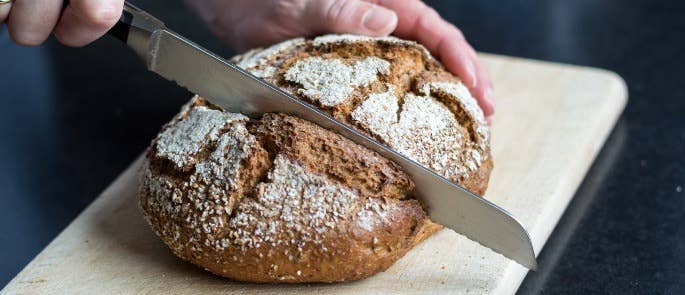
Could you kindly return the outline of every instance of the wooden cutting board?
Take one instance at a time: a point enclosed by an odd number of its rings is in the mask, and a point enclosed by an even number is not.
[[[199,293],[301,294],[360,293],[437,293],[506,294],[514,293],[528,271],[524,268],[450,230],[443,230],[416,247],[387,271],[362,281],[338,284],[283,285],[245,284],[216,277],[176,258],[150,230],[137,207],[136,194],[139,158],[122,174],[18,275],[2,291],[8,294],[111,294],[156,293],[192,294]],[[492,148],[495,164],[486,198],[508,210],[520,219],[530,233],[535,249],[539,253],[627,102],[626,85],[616,74],[603,70],[483,54],[483,59],[494,80],[497,99],[497,112],[492,129]]]

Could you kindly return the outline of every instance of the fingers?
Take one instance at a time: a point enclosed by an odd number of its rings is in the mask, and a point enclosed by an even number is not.
[[[47,39],[58,20],[61,10],[62,4],[62,0],[31,0],[29,1],[15,1],[14,3],[2,5],[2,9],[10,9],[3,6],[12,6],[7,21],[8,30],[11,37],[16,44],[29,46],[38,45]],[[3,15],[0,11],[0,17]]]
[[[403,38],[415,40],[422,44],[437,57],[441,60],[448,70],[459,76],[477,100],[487,118],[494,113],[494,100],[491,81],[485,69],[480,63],[474,50],[468,43],[461,32],[453,25],[442,19],[436,11],[419,0],[372,0],[376,3],[393,10],[398,14],[398,21],[395,34]]]
[[[473,95],[477,98],[478,102],[486,117],[486,119],[493,115],[495,110],[495,99],[493,91],[493,87],[491,79],[487,71],[478,58],[476,52],[471,48],[469,52],[471,59],[475,61],[475,66],[476,78],[478,82],[476,86],[470,89]]]
[[[72,0],[65,9],[60,20],[55,29],[55,34],[58,40],[65,45],[78,47],[83,46],[97,39],[106,33],[110,28],[114,26],[120,17],[123,8],[124,0]]]
[[[319,0],[307,1],[285,0],[272,1],[268,6],[256,8],[253,0],[235,1],[228,10],[225,4],[217,4],[213,1],[187,0],[188,4],[199,13],[202,19],[209,24],[211,29],[233,47],[240,51],[256,46],[264,46],[299,36],[312,36],[329,33],[347,33],[374,36],[386,36],[393,32],[397,24],[397,15],[390,9],[361,0]],[[249,12],[249,17],[244,16]]]
[[[2,4],[0,6],[0,24],[2,24],[6,21],[9,14],[10,10],[12,6],[12,2],[8,2],[10,3]]]
[[[120,16],[124,0],[72,0],[64,11],[61,18],[63,0],[23,0],[8,4],[0,5],[0,23],[7,22],[9,33],[14,42],[21,45],[38,45],[45,41],[53,30],[60,41],[66,45],[75,46],[82,46],[100,37],[116,23]]]
[[[358,0],[323,0],[319,1],[310,1],[305,10],[303,22],[315,30],[315,33],[323,32],[336,33],[349,33],[366,35],[371,36],[386,36],[394,31],[398,21],[396,13],[390,9],[364,1]]]

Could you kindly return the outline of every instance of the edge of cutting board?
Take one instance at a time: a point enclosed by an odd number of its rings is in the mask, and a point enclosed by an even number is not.
[[[602,124],[593,130],[584,148],[585,156],[571,167],[576,173],[554,184],[555,194],[564,196],[545,207],[551,209],[535,216],[528,216],[515,205],[511,207],[508,199],[498,199],[494,201],[523,220],[531,235],[536,253],[539,254],[545,243],[595,158],[624,108],[627,101],[627,92],[626,83],[615,73],[601,69],[487,54],[481,54],[484,62],[497,81],[501,81],[508,67],[515,66],[524,67],[531,72],[549,71],[562,74],[581,72],[591,82],[597,80],[608,86],[606,95],[618,100],[601,104],[601,110],[592,110],[596,112],[602,111]],[[4,294],[53,292],[58,293],[66,291],[68,287],[75,288],[75,292],[84,291],[83,287],[75,286],[60,278],[66,278],[69,272],[54,273],[54,267],[69,256],[83,254],[74,250],[84,246],[75,244],[91,233],[94,229],[91,223],[104,221],[96,214],[102,210],[124,210],[119,207],[107,208],[108,204],[122,205],[113,201],[115,196],[134,193],[131,187],[124,187],[135,175],[141,159],[140,157],[130,166],[92,203],[73,221],[0,292]],[[495,285],[483,289],[473,290],[473,293],[492,293],[499,294],[515,292],[527,273],[526,269],[512,262],[502,266],[502,261],[496,256],[501,272]],[[505,125],[515,123],[508,121],[499,123],[496,116],[493,128],[493,152],[496,164],[491,180],[505,181],[503,174],[513,169],[505,164],[497,161],[497,155],[502,155],[503,144],[497,140],[506,140],[496,134]],[[409,254],[396,264],[402,264],[387,271],[383,276],[396,276],[417,258],[429,251],[427,242],[424,242]],[[324,287],[329,285],[308,287],[300,284],[300,286],[277,287],[282,291],[297,293],[331,290]],[[337,285],[342,293],[351,293],[365,284],[365,281]],[[444,230],[427,241],[445,238],[455,239],[454,233]],[[498,196],[503,193],[499,186],[489,188],[485,196]],[[416,282],[424,291],[437,289],[431,289],[430,282]],[[269,286],[246,284],[267,293]],[[514,88],[499,88],[496,83],[496,91],[518,91]],[[530,218],[548,220],[549,224],[541,227],[539,221]],[[191,266],[186,266],[190,276],[196,273]],[[373,288],[370,292],[382,292],[383,289]],[[213,291],[226,290],[214,286]],[[249,290],[239,287],[238,292]],[[136,289],[141,292],[152,289]],[[226,285],[236,286],[227,282]],[[464,242],[460,239],[455,241]]]
[[[613,94],[608,96],[616,98],[615,105],[606,112],[606,122],[611,122],[603,128],[596,128],[597,141],[587,151],[589,156],[586,160],[578,162],[577,169],[584,171],[564,182],[562,190],[568,191],[569,197],[551,210],[545,211],[547,216],[540,219],[554,220],[550,227],[537,227],[532,230],[526,226],[533,243],[536,256],[540,254],[549,237],[558,223],[593,163],[626,107],[629,95],[626,81],[616,72],[601,68],[525,58],[484,53],[478,55],[486,60],[492,59],[486,63],[500,63],[505,65],[509,63],[523,62],[535,67],[563,67],[572,71],[582,71],[586,74],[592,75],[597,79],[604,80]],[[496,294],[514,294],[529,271],[514,262],[506,271],[501,282],[491,293]],[[492,193],[488,191],[485,196]]]

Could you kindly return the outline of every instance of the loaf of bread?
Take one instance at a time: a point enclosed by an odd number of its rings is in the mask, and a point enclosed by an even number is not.
[[[442,227],[429,220],[413,190],[412,180],[395,164],[335,133],[305,120],[282,114],[265,114],[261,119],[251,119],[239,114],[225,112],[200,97],[194,97],[159,134],[148,150],[142,171],[139,200],[145,216],[155,232],[177,256],[220,276],[247,282],[335,282],[361,279],[385,270],[417,244]],[[336,118],[362,131],[451,180],[478,194],[484,193],[492,166],[489,145],[489,131],[477,103],[457,77],[450,74],[419,44],[394,38],[374,38],[345,35],[327,35],[310,40],[295,39],[266,48],[251,51],[233,59],[240,67],[319,107]]]

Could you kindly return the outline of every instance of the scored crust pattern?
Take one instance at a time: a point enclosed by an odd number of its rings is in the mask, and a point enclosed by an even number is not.
[[[482,194],[485,188],[482,184],[488,177],[492,164],[489,147],[489,131],[481,110],[461,80],[448,73],[420,44],[391,37],[376,38],[348,35],[324,35],[311,40],[299,39],[289,40],[265,49],[254,50],[233,59],[237,65],[258,76],[327,111],[337,119],[356,127],[403,154],[424,165],[453,181],[469,187],[478,194]]]
[[[441,227],[428,219],[413,191],[413,183],[395,164],[337,134],[304,120],[281,114],[266,114],[258,120],[223,111],[196,96],[160,133],[148,150],[142,172],[139,196],[144,215],[154,230],[176,255],[221,276],[249,282],[331,282],[361,279],[386,269],[414,246]],[[239,66],[318,106],[338,119],[363,131],[452,180],[479,194],[484,193],[492,164],[489,153],[488,132],[480,109],[461,82],[443,69],[423,48],[415,43],[392,38],[372,38],[343,35],[328,35],[311,40],[295,39],[261,50],[253,50],[235,59]]]

